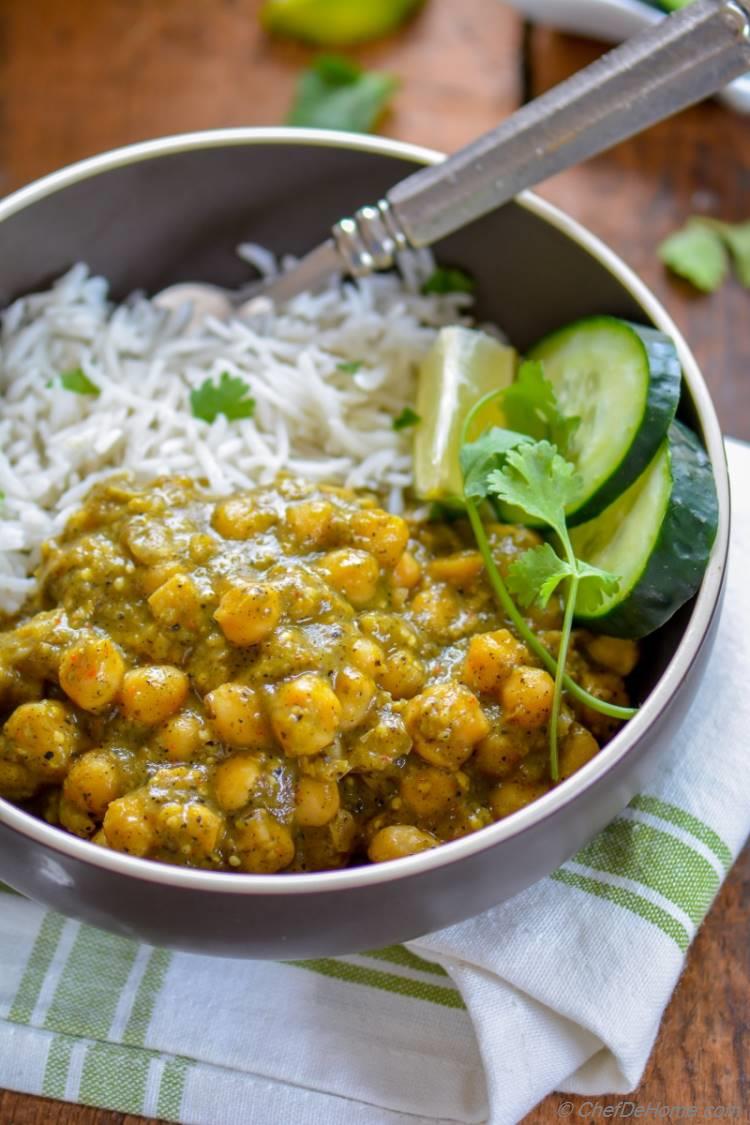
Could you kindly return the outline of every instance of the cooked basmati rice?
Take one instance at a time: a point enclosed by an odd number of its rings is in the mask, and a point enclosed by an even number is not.
[[[411,480],[410,433],[393,431],[392,419],[414,399],[416,369],[441,324],[466,323],[467,295],[420,295],[413,273],[379,275],[313,295],[304,293],[276,312],[267,301],[257,300],[251,311],[224,321],[208,315],[197,324],[188,305],[170,311],[138,294],[118,306],[108,301],[107,282],[77,264],[49,290],[18,299],[0,317],[0,542],[0,611],[15,612],[32,589],[42,541],[59,532],[94,483],[121,469],[132,473],[139,483],[170,472],[195,476],[218,495],[266,482],[283,470],[308,478],[378,489],[398,511]],[[244,380],[257,404],[253,418],[232,422],[221,414],[210,424],[192,416],[189,391],[227,372]],[[60,384],[60,374],[79,368],[100,391],[98,396],[73,393]],[[274,260],[258,247],[244,246],[242,256],[267,272],[276,269]],[[347,375],[340,362],[363,360],[359,372]]]

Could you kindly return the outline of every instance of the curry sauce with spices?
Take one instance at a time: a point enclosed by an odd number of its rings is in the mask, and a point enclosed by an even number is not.
[[[80,837],[133,855],[208,869],[262,873],[316,870],[397,858],[473,832],[527,804],[549,788],[547,732],[553,680],[510,629],[497,607],[465,522],[439,523],[388,514],[372,495],[284,478],[271,485],[217,500],[189,480],[169,477],[141,490],[120,477],[95,487],[59,539],[46,545],[33,601],[0,634],[0,793]],[[614,702],[627,703],[624,679],[638,660],[635,643],[577,632],[569,659],[568,670],[588,691]],[[616,728],[611,719],[564,701],[559,725],[561,777],[567,777],[592,757]],[[488,524],[492,549],[501,571],[539,538],[526,528]],[[555,599],[532,620],[545,645],[556,651],[562,617]]]

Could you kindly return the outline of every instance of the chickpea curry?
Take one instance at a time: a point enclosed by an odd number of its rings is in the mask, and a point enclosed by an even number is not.
[[[547,731],[553,696],[553,679],[515,635],[498,609],[467,524],[390,515],[368,494],[284,478],[274,484],[216,500],[188,479],[166,478],[143,490],[118,477],[95,487],[59,539],[45,546],[35,598],[0,634],[0,793],[68,831],[120,852],[188,866],[255,873],[311,871],[393,859],[463,836],[511,813],[550,789]],[[585,689],[600,698],[627,704],[624,680],[637,661],[636,642],[575,631],[568,670]],[[560,777],[565,779],[596,754],[618,723],[566,697],[559,717]],[[489,522],[486,531],[500,572],[540,538],[527,528]],[[556,652],[562,619],[560,601],[554,597],[545,608],[527,611],[542,644]]]

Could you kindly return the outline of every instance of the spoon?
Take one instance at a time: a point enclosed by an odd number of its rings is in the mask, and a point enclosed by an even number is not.
[[[156,296],[156,302],[172,308],[189,300],[205,302],[205,311],[229,313],[234,306],[249,314],[267,305],[267,298],[280,303],[306,290],[317,290],[333,277],[343,273],[358,277],[393,266],[398,251],[428,246],[515,197],[522,190],[588,158],[713,93],[750,68],[750,8],[737,0],[698,0],[632,38],[517,111],[498,126],[436,165],[428,166],[400,181],[380,200],[335,223],[331,237],[303,257],[291,270],[231,293],[216,286],[173,285]]]

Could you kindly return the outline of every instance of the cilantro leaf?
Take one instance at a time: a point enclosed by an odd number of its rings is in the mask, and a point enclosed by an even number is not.
[[[737,224],[722,223],[718,228],[731,255],[737,278],[744,287],[750,288],[750,221]]]
[[[508,587],[523,607],[528,607],[535,603],[544,608],[560,582],[569,577],[573,572],[569,564],[557,555],[550,543],[544,543],[525,552],[514,561],[509,569],[507,579]]]
[[[69,391],[80,395],[97,396],[100,394],[100,388],[89,379],[80,367],[62,373],[60,376],[60,385],[65,389]]]
[[[336,364],[336,369],[344,374],[353,375],[359,372],[363,365],[363,361],[359,360],[352,361],[342,361]]]
[[[509,429],[525,433],[538,440],[546,438],[558,447],[562,453],[567,452],[570,438],[580,423],[580,418],[576,416],[564,416],[560,410],[553,386],[546,378],[541,362],[528,360],[521,363],[514,381],[502,395],[502,410]]]
[[[368,133],[383,113],[398,85],[394,76],[380,72],[367,72],[354,62],[336,55],[324,55],[315,60],[311,68],[302,73],[298,81],[292,106],[286,119],[286,124]]]
[[[465,443],[460,450],[460,462],[464,480],[464,492],[466,496],[484,500],[488,495],[488,478],[491,472],[502,467],[509,452],[520,444],[530,440],[527,435],[496,427],[492,427],[473,442]]]
[[[392,421],[392,430],[399,431],[414,426],[421,421],[421,417],[411,407],[407,406]]]
[[[565,520],[565,509],[576,497],[581,487],[581,480],[573,464],[565,460],[551,443],[545,440],[525,443],[507,453],[503,467],[490,472],[487,482],[489,492],[505,503],[521,508],[528,516],[544,521],[564,539],[566,535]]]
[[[719,288],[727,275],[728,259],[720,233],[694,217],[682,228],[662,242],[658,250],[662,262],[674,273],[692,283],[695,287],[704,292],[712,292]]]
[[[438,266],[421,287],[422,295],[454,293],[473,293],[476,288],[476,282],[466,272],[456,267],[446,267]]]
[[[198,388],[191,391],[190,400],[193,416],[209,423],[213,422],[219,414],[224,414],[229,420],[238,420],[252,417],[256,404],[254,399],[248,395],[249,387],[241,378],[232,376],[224,372],[216,384],[208,377]]]
[[[602,604],[606,598],[616,594],[620,586],[620,577],[613,573],[593,566],[578,558],[576,563],[579,580],[587,583],[589,590],[593,589],[598,595],[598,604]]]

